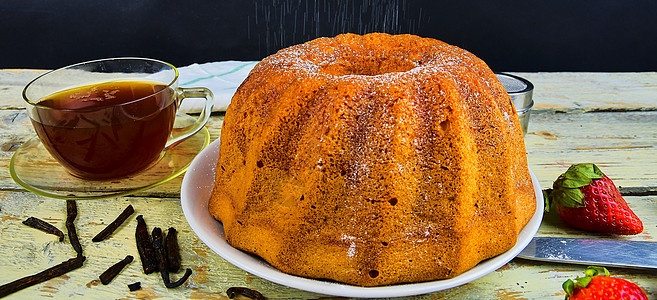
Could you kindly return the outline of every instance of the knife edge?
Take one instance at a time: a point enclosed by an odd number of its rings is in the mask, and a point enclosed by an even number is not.
[[[585,265],[590,265],[616,267],[646,269],[657,269],[657,242],[590,239],[547,237],[534,237],[530,243],[517,257],[530,260]]]

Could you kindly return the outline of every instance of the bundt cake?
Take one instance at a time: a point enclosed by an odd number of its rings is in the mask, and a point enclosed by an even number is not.
[[[223,226],[227,242],[234,247],[259,256],[283,272],[300,276],[325,279],[361,286],[374,286],[451,278],[471,268],[481,261],[507,251],[514,246],[519,232],[535,213],[536,202],[528,169],[522,132],[510,99],[494,74],[484,62],[467,51],[437,40],[415,36],[373,33],[365,35],[345,34],[332,38],[321,38],[284,49],[258,63],[236,92],[226,113],[222,129],[215,184],[209,204],[209,211]]]

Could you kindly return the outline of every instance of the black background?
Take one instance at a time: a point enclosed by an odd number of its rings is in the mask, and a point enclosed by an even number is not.
[[[258,60],[282,48],[321,36],[333,36],[343,32],[364,33],[370,32],[409,33],[439,39],[466,49],[483,59],[496,71],[657,71],[657,1],[555,0],[551,1],[483,1],[379,0],[198,0],[182,1],[160,0],[96,0],[74,1],[34,0],[1,0],[0,5],[0,68],[55,68],[90,59],[123,56],[138,56],[162,59],[178,66],[221,60]]]

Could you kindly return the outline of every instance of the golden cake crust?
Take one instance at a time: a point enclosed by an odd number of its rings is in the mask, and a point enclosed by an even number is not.
[[[515,243],[519,232],[534,214],[536,202],[526,160],[524,143],[517,115],[503,87],[486,64],[469,52],[437,40],[414,36],[375,33],[364,35],[345,34],[332,38],[322,38],[284,49],[258,63],[236,92],[224,120],[215,186],[209,204],[210,213],[223,224],[227,241],[234,247],[259,256],[283,272],[307,277],[328,279],[361,286],[373,286],[451,278],[471,268],[481,261],[509,250]]]

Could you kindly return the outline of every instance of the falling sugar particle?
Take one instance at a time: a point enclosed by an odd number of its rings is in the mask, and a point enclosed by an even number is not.
[[[308,41],[318,37],[330,37],[343,33],[352,33],[363,34],[373,32],[383,32],[392,34],[409,33],[416,33],[420,26],[427,23],[421,8],[412,8],[406,0],[378,0],[366,1],[334,0],[316,0],[312,1],[292,0],[260,0],[253,3],[254,18],[247,18],[248,38],[257,37],[259,46],[264,44],[264,49],[260,48],[260,56],[270,55],[283,48]]]

